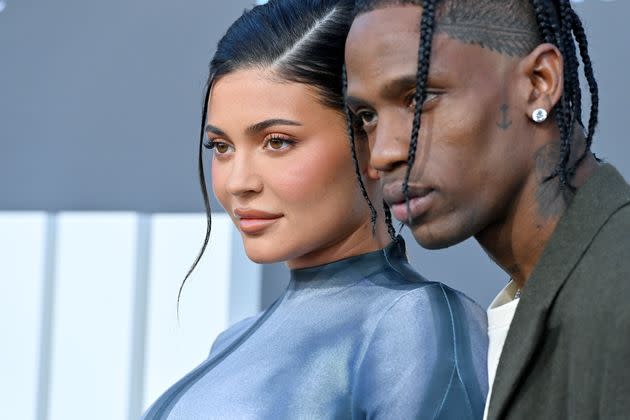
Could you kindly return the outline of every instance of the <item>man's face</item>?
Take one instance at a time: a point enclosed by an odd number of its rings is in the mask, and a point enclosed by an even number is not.
[[[427,99],[424,104],[416,156],[409,181],[409,214],[401,191],[406,168],[414,108],[413,97],[415,93],[421,7],[401,6],[374,10],[358,16],[353,23],[346,44],[346,63],[348,75],[348,107],[363,123],[370,146],[372,166],[380,172],[384,195],[396,218],[408,224],[416,240],[426,248],[447,247],[479,233],[489,226],[501,223],[516,203],[531,167],[531,160],[526,139],[518,138],[526,123],[525,110],[519,107],[513,96],[518,60],[483,48],[453,39],[442,33],[435,33],[427,87]]]

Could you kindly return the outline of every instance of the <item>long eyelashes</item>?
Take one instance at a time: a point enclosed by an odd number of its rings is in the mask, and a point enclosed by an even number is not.
[[[294,139],[280,135],[271,135],[262,140],[262,148],[274,152],[280,152],[293,146],[296,142]],[[214,150],[216,154],[223,155],[235,150],[235,147],[230,143],[217,139],[207,139],[203,141],[203,146],[207,149]]]
[[[263,147],[269,150],[279,151],[284,150],[294,145],[296,141],[290,138],[278,135],[272,135],[265,139],[264,142]]]
[[[205,138],[205,139],[202,140],[202,144],[204,148],[208,149],[212,149],[215,147],[216,143],[216,142],[210,139]]]

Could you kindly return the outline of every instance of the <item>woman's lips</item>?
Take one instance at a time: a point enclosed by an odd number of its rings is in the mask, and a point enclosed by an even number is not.
[[[238,224],[239,227],[242,232],[248,234],[255,234],[261,232],[279,220],[279,217],[272,219],[249,219],[245,218],[243,219],[239,219]]]
[[[259,210],[251,209],[245,209],[238,208],[233,211],[237,219],[237,225],[242,232],[246,234],[253,234],[260,233],[278,221],[284,215],[275,213],[271,213]]]

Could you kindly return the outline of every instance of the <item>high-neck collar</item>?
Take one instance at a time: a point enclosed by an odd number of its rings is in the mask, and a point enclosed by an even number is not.
[[[364,254],[353,256],[321,265],[298,269],[291,270],[291,278],[289,289],[318,288],[351,283],[360,280],[381,269],[385,266],[407,261],[405,244],[402,237],[398,236],[396,241],[392,241],[389,245],[382,249]]]

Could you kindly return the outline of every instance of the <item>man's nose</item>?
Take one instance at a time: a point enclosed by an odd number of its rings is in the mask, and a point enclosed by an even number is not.
[[[371,166],[380,172],[390,172],[401,165],[407,163],[409,143],[409,135],[405,133],[401,126],[397,124],[389,124],[381,119],[375,133],[370,149],[370,162]]]

